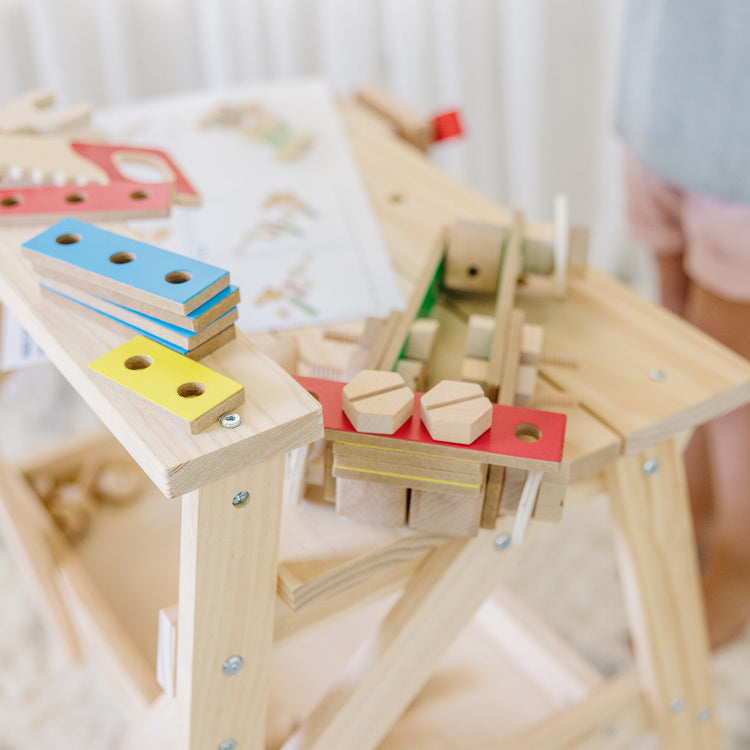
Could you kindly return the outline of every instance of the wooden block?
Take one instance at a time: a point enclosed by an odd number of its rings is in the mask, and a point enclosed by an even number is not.
[[[165,323],[190,331],[200,331],[230,310],[238,305],[240,298],[239,288],[231,284],[187,315],[177,314],[149,304],[120,295],[110,294],[111,299],[120,298],[118,302],[111,302],[121,308],[158,319]],[[32,265],[39,275],[39,284],[67,295],[67,290],[75,291],[67,296],[83,302],[92,307],[107,312],[100,302],[105,298],[97,296],[100,287],[61,273],[52,278],[46,275],[32,261]],[[119,312],[115,317],[125,320],[127,313]],[[100,301],[94,302],[84,298],[83,293]]]
[[[498,281],[503,252],[503,244],[507,231],[499,225],[459,221],[450,228],[443,285],[447,289],[470,292],[493,293],[498,290]]]
[[[425,363],[421,361],[403,358],[398,361],[396,371],[404,380],[407,386],[414,391],[423,391],[425,386]]]
[[[521,339],[522,331],[525,320],[525,313],[519,309],[514,309],[509,311],[505,317],[505,332],[499,344],[502,348],[502,353],[499,359],[500,371],[493,371],[494,356],[488,368],[488,376],[486,390],[488,397],[500,404],[510,405],[514,404],[518,374],[518,370],[521,357]]]
[[[436,440],[466,444],[470,444],[490,428],[492,421],[492,406],[490,400],[485,397],[481,387],[473,383],[444,380],[425,393],[421,401],[421,418],[432,438]]]
[[[495,320],[492,316],[473,314],[468,319],[465,354],[469,357],[487,360],[490,356],[493,337],[495,329]]]
[[[411,324],[406,345],[406,358],[425,362],[430,360],[434,346],[438,330],[439,324],[438,320],[427,318],[418,318]]]
[[[507,467],[497,466],[489,466],[488,475],[481,520],[481,527],[485,529],[495,529],[499,512],[503,488]]]
[[[523,365],[538,365],[543,346],[544,330],[542,326],[526,323],[523,326],[521,336],[521,354],[520,363]]]
[[[472,383],[483,386],[487,379],[489,363],[486,359],[480,359],[472,357],[465,357],[462,361],[460,376],[461,380],[465,382]]]
[[[230,411],[244,402],[244,389],[242,385],[198,363],[181,356],[144,337],[136,337],[89,364],[89,369],[98,382],[117,389],[139,403],[151,405],[156,412],[166,416],[180,424],[188,426],[193,435],[213,425],[223,413]]]
[[[568,484],[567,477],[561,473],[554,475],[544,475],[541,482],[533,512],[532,517],[537,520],[557,522],[562,518],[563,504]],[[512,515],[516,513],[527,476],[527,472],[516,469],[506,469],[505,482],[503,486],[499,510],[500,515]]]
[[[45,275],[55,277],[59,273],[88,281],[98,287],[100,296],[128,306],[129,301],[134,298],[163,309],[183,315],[190,313],[224,289],[229,286],[229,273],[225,270],[94,226],[71,218],[59,222],[22,245],[26,255],[32,259],[36,267],[45,270]]]
[[[136,335],[148,337],[157,343],[181,355],[197,361],[213,352],[236,337],[235,325],[231,324],[211,337],[189,350],[171,342],[157,337],[114,317],[98,311],[74,300],[58,294],[40,286],[41,296],[64,308],[71,310],[84,317],[95,321],[107,328],[131,336]]]
[[[408,489],[355,479],[338,479],[336,485],[336,514],[366,523],[393,526],[401,526],[407,523],[407,505]]]
[[[81,103],[61,109],[52,109],[56,97],[51,89],[38,88],[21,93],[13,98],[9,103],[0,109],[0,130],[4,133],[51,134],[64,132],[87,126],[91,117],[91,104]]]
[[[382,447],[395,450],[415,451],[435,457],[447,457],[505,466],[515,466],[529,470],[558,471],[561,461],[565,431],[566,418],[564,414],[506,406],[492,405],[492,426],[471,445],[439,442],[432,438],[421,419],[421,394],[415,394],[415,403],[411,418],[392,436],[358,433],[342,410],[342,395],[343,383],[307,377],[295,376],[295,380],[314,396],[322,408],[325,438],[371,447]]]
[[[479,461],[467,460],[457,457],[449,457],[445,456],[437,457],[421,452],[416,448],[412,450],[393,450],[383,447],[366,446],[339,441],[333,443],[334,456],[343,460],[351,458],[357,461],[371,461],[373,466],[378,463],[386,463],[390,465],[407,467],[413,470],[426,471],[432,470],[447,471],[455,475],[464,475],[474,478],[482,475],[486,464]]]
[[[372,370],[364,370],[358,374],[342,389],[342,408],[357,431],[390,435],[397,431],[411,415],[414,402],[414,394],[407,386],[403,378],[397,373]]]
[[[231,309],[199,331],[193,331],[170,324],[152,316],[146,315],[75,288],[53,279],[40,280],[40,284],[43,289],[64,297],[71,301],[77,302],[93,310],[121,321],[158,340],[171,343],[187,352],[196,348],[237,321],[238,317],[237,307]],[[54,301],[56,297],[48,297]]]
[[[460,475],[447,471],[414,469],[400,465],[354,460],[347,458],[335,458],[333,473],[337,478],[350,478],[386,484],[393,486],[447,492],[475,498],[483,493],[484,485],[484,473],[478,476]]]
[[[471,498],[440,492],[425,491],[416,489],[411,492],[409,508],[409,527],[415,530],[452,536],[468,537],[475,536],[479,529],[482,505],[482,497]]]
[[[515,406],[526,408],[531,408],[536,384],[538,370],[536,366],[530,365],[521,365],[518,369],[518,373],[514,403]]]
[[[118,182],[105,185],[88,185],[85,189],[77,187],[42,186],[0,190],[0,225],[40,224],[51,223],[72,215],[83,220],[108,221],[164,217],[170,213],[172,186],[168,183],[151,183],[146,185]]]

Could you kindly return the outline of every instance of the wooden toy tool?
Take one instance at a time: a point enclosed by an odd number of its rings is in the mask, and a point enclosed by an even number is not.
[[[17,96],[0,109],[0,133],[26,133],[47,134],[67,132],[88,125],[91,114],[91,105],[85,102],[61,109],[52,109],[56,97],[50,89],[40,88],[25,92]]]

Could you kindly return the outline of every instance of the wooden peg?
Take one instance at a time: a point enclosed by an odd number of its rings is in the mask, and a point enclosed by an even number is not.
[[[434,440],[464,444],[471,444],[490,427],[492,422],[492,405],[478,384],[443,380],[422,396],[420,410],[423,423]]]
[[[391,435],[397,431],[411,415],[414,403],[414,394],[407,386],[402,376],[397,373],[372,370],[363,370],[344,387],[342,393],[342,408],[356,430],[362,432]]]
[[[370,109],[392,125],[398,135],[424,152],[433,141],[434,127],[431,120],[421,115],[393,97],[383,88],[373,85],[367,85],[359,88],[356,93],[357,102]]]

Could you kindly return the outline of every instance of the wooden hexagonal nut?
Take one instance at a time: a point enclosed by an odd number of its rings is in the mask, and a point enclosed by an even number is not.
[[[457,381],[443,380],[422,396],[420,409],[422,421],[434,440],[464,444],[470,444],[491,427],[492,417],[492,404],[478,384]]]
[[[414,403],[414,393],[407,386],[402,376],[395,372],[364,370],[359,373],[342,389],[342,406],[345,413],[357,431],[390,435],[396,432],[411,415]]]

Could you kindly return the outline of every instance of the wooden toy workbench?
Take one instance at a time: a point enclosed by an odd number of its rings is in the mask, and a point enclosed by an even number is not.
[[[520,550],[495,543],[514,519],[501,516],[496,529],[458,540],[349,522],[314,504],[281,505],[285,454],[323,436],[319,404],[242,336],[204,360],[246,386],[247,401],[239,410],[243,425],[231,431],[217,425],[196,436],[177,433],[130,402],[99,390],[86,373],[87,363],[122,342],[122,337],[44,301],[18,246],[43,228],[23,227],[0,232],[0,296],[164,496],[182,496],[180,536],[178,501],[149,494],[131,512],[105,518],[80,550],[68,546],[23,478],[37,471],[65,472],[81,453],[119,451],[99,439],[0,469],[4,529],[72,654],[83,651],[109,674],[136,717],[129,748],[252,750],[283,745],[286,750],[355,750],[409,748],[525,748],[622,747],[653,723],[670,750],[718,749],[719,744],[686,488],[678,445],[683,432],[750,400],[750,364],[592,268],[570,279],[564,301],[547,294],[546,280],[533,279],[516,297],[530,321],[544,325],[548,346],[579,358],[577,369],[541,366],[546,384],[576,397],[580,406],[564,408],[568,418],[563,466],[572,483],[566,502],[574,501],[580,480],[608,488],[638,671],[606,682],[507,595],[493,594]],[[408,287],[417,281],[436,235],[446,223],[462,218],[510,225],[510,213],[450,179],[361,110],[345,106],[351,140],[399,273]],[[179,573],[175,697],[161,691],[154,679],[157,610],[177,602]],[[449,650],[447,672],[461,683],[446,699],[430,679]],[[450,330],[462,312],[450,308],[438,312]],[[302,346],[326,354],[312,332]],[[232,503],[243,489],[250,501]],[[171,662],[164,640],[158,652]]]

